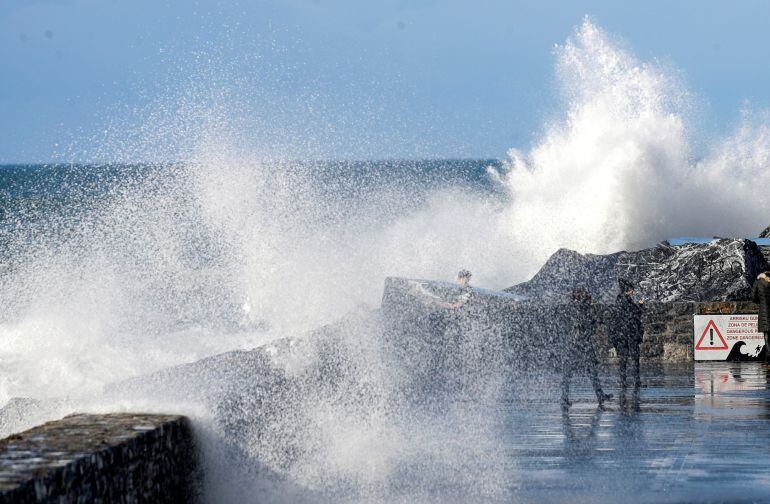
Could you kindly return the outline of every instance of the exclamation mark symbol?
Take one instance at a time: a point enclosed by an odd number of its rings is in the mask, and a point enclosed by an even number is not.
[[[710,336],[710,346],[714,346],[713,329],[714,328],[710,328],[709,330]]]

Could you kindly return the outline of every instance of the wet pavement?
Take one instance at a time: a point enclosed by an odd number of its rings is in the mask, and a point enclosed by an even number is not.
[[[587,378],[580,379],[572,386],[573,405],[566,414],[554,401],[528,401],[525,409],[516,397],[515,387],[505,415],[509,420],[507,458],[515,469],[515,483],[505,492],[517,502],[770,502],[770,396],[767,366],[759,363],[697,363],[689,366],[647,369],[643,371],[643,385],[637,400],[632,393],[623,408],[617,398],[618,390],[610,384],[617,381],[610,368],[602,377],[608,391],[617,395],[604,411],[598,409]],[[559,392],[551,388],[547,395],[552,398]]]
[[[560,376],[557,372],[513,377],[495,387],[487,387],[487,401],[483,390],[444,402],[441,413],[424,406],[402,430],[408,433],[408,447],[400,450],[401,477],[391,478],[385,502],[552,502],[556,503],[675,502],[770,502],[770,395],[767,366],[760,363],[715,363],[643,368],[640,395],[629,394],[624,405],[618,400],[617,371],[609,367],[600,374],[606,392],[616,395],[604,410],[598,408],[588,377],[573,378],[571,396],[574,405],[565,413],[559,405]]]

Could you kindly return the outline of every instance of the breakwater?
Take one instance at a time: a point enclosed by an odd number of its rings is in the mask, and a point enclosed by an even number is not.
[[[188,503],[196,500],[196,454],[189,420],[183,416],[134,414],[85,414],[73,415],[38,426],[0,441],[0,503],[57,502],[121,502]]]
[[[409,336],[398,341],[403,360],[411,355],[428,352],[430,348],[444,345],[444,335],[449,325],[457,325],[457,331],[472,334],[481,347],[480,359],[506,359],[522,366],[546,366],[550,363],[559,362],[565,328],[564,305],[540,300],[517,299],[516,295],[479,289],[473,303],[459,314],[453,314],[444,308],[431,296],[435,293],[437,298],[449,298],[456,293],[456,286],[434,282],[396,278],[386,279],[382,305],[383,317],[389,334]],[[641,347],[642,359],[672,363],[693,362],[693,316],[703,314],[757,314],[757,305],[748,301],[714,301],[710,302],[678,301],[665,302],[654,301],[646,303],[643,317],[644,339]],[[595,344],[598,355],[605,361],[611,361],[616,357],[608,338],[607,326],[613,303],[599,302],[594,305],[598,323]]]

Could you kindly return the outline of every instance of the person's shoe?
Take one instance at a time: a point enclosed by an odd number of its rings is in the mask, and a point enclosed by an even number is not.
[[[562,409],[566,409],[570,407],[572,404],[568,397],[564,396],[563,395],[560,402]]]
[[[597,395],[598,408],[603,410],[604,408],[604,402],[612,399],[612,395],[611,394],[607,394],[603,392],[599,392]]]
[[[600,404],[606,401],[609,401],[613,399],[613,394],[608,394],[603,392],[599,392],[601,393],[597,394],[597,399]]]

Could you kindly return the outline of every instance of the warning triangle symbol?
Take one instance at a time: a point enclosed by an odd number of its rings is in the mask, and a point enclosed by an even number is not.
[[[696,350],[727,350],[728,346],[721,334],[717,326],[713,320],[710,319],[696,346]]]

